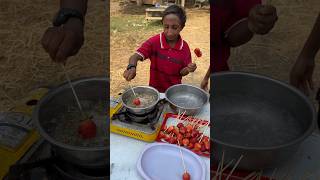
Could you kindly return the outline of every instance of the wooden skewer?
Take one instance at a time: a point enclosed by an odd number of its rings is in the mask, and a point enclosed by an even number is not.
[[[196,126],[198,124],[200,120],[196,118],[194,118],[192,116],[192,125],[194,130]]]
[[[213,179],[216,180],[217,180],[217,178],[219,174],[221,163],[220,161],[217,168],[217,170]]]
[[[184,169],[184,172],[187,172],[184,160],[181,148],[182,148],[180,145],[179,139],[178,141],[179,149],[182,160],[183,165]]]
[[[168,126],[164,131],[164,133],[167,131],[170,126],[168,124]]]
[[[183,113],[178,116],[180,117],[177,118],[180,123],[181,120],[181,122],[185,127],[185,119],[183,122],[182,118],[186,112],[185,110]],[[179,112],[180,113],[180,109]]]
[[[275,168],[272,174],[270,179],[273,180],[273,178],[274,178],[276,174],[277,168]]]
[[[203,137],[207,130],[209,126],[209,121],[208,124],[206,126],[205,130],[202,134],[200,139],[199,142],[200,143]]]
[[[202,120],[198,119],[197,118],[196,123],[195,125],[200,124],[198,123]],[[193,129],[195,127],[194,125]],[[198,126],[198,128],[199,128],[199,127]]]
[[[291,174],[292,169],[289,168],[291,167],[289,167],[286,173],[285,173],[283,178],[280,179],[286,180],[284,179],[289,179],[289,175]]]
[[[177,119],[179,120],[180,114],[180,110],[179,108]]]
[[[248,180],[252,178],[252,177],[256,177],[256,172],[253,172],[251,173],[245,177],[243,177],[245,178],[241,180]]]
[[[243,157],[243,155],[240,156],[240,157],[233,168],[232,169],[226,179],[227,180],[229,179],[233,172],[236,168],[240,162]]]
[[[227,165],[222,169],[222,172],[228,168],[233,162],[235,160],[230,160],[232,161],[229,161]]]
[[[261,178],[263,171],[261,170],[258,174],[258,180],[261,180]]]
[[[190,119],[190,118],[189,116],[186,120],[185,118],[183,122],[182,120],[182,124],[185,126],[187,126],[189,123],[188,119]]]
[[[134,96],[137,97],[137,96],[134,90],[130,84],[129,85],[129,86],[133,92]]]
[[[256,173],[253,177],[248,180],[256,180],[257,176],[258,178],[258,173]]]
[[[185,110],[179,118],[181,120],[184,115],[186,112]]]
[[[190,123],[192,126],[192,122],[193,116],[188,116],[187,119],[186,123],[187,121],[188,125]]]
[[[193,120],[195,120],[195,122],[193,126],[194,129],[195,125],[199,124],[197,123],[200,122],[200,119],[197,119],[196,116],[200,113],[198,113],[194,116]]]
[[[223,174],[222,175],[223,171],[224,155],[224,150],[222,153],[221,167],[221,169],[220,167],[221,171],[219,174],[219,180],[221,180],[221,177]],[[201,142],[201,139],[200,140]]]
[[[229,167],[233,162],[234,160],[229,161],[225,167],[223,167],[224,159],[224,152],[223,150],[222,159],[219,163],[218,166],[217,171],[215,171],[216,173],[214,177],[217,180],[218,176],[219,178],[220,180],[222,175],[223,177],[223,171]]]

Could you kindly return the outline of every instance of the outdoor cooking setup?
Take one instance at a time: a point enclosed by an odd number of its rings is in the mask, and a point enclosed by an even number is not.
[[[152,87],[148,86],[140,86],[130,87],[122,93],[119,93],[119,97],[111,97],[110,104],[110,127],[111,135],[110,144],[112,149],[111,154],[112,159],[110,161],[112,168],[116,163],[119,167],[128,166],[138,175],[129,176],[134,179],[141,177],[148,179],[154,179],[150,177],[166,178],[169,176],[174,179],[168,172],[165,177],[165,173],[157,174],[158,170],[150,170],[157,167],[155,162],[162,161],[168,157],[167,155],[171,150],[173,153],[171,159],[177,159],[177,164],[173,163],[167,168],[177,171],[182,170],[181,158],[179,152],[179,148],[182,148],[187,160],[186,164],[189,166],[191,177],[196,178],[195,175],[201,174],[201,179],[209,178],[209,161],[207,162],[209,154],[194,151],[193,147],[189,148],[180,141],[172,141],[161,136],[165,134],[168,137],[177,138],[172,130],[185,125],[192,124],[201,132],[198,137],[198,141],[202,139],[209,141],[210,132],[209,115],[206,111],[205,119],[195,118],[202,113],[205,105],[208,106],[209,94],[198,87],[186,84],[180,84],[169,87],[165,93],[160,93]],[[116,170],[111,170],[111,178],[127,177],[126,174]],[[126,159],[126,165],[121,165],[124,161],[118,161],[114,154],[122,154],[122,158]],[[130,158],[124,149],[131,148]],[[148,159],[152,157],[154,163],[147,165]],[[138,98],[142,105],[134,105]],[[207,166],[205,166],[201,158],[206,159]],[[201,171],[193,171],[196,167],[202,169]],[[178,173],[182,175],[177,178],[181,179],[183,172]],[[197,160],[190,161],[195,156]],[[178,172],[171,172],[176,175]],[[147,102],[145,106],[142,102]],[[179,146],[179,142],[181,143],[181,147]],[[177,152],[177,156],[173,155]],[[154,155],[148,155],[150,153]]]
[[[80,79],[68,82],[50,90],[37,102],[33,109],[32,121],[40,137],[17,163],[11,166],[6,178],[9,180],[19,179],[24,180],[30,179],[34,180],[46,178],[50,180],[104,180],[109,178],[110,171],[109,158],[109,147],[107,144],[108,131],[107,124],[109,123],[107,113],[108,92],[107,91],[109,80],[103,77],[93,77]],[[95,136],[88,136],[92,131],[80,132],[80,128],[84,121],[86,129],[93,125]],[[85,118],[90,118],[91,123]],[[76,92],[77,101],[74,96]],[[79,102],[81,109],[78,108]]]
[[[160,99],[160,93],[154,88],[147,86],[137,86],[127,90],[123,93],[121,93],[119,98],[110,100],[110,112],[111,121],[110,128],[111,132],[120,134],[142,140],[149,142],[154,142],[162,125],[162,121],[160,121],[169,107],[172,112],[178,114],[180,111],[181,115],[184,111],[184,115],[196,115],[207,102],[208,104],[209,95],[201,89],[191,85],[182,84],[180,85],[174,85],[167,90],[165,94],[165,98]],[[131,96],[135,96],[133,92],[138,93],[142,93],[147,96],[151,96],[152,102],[146,107],[141,108],[139,107],[131,107],[128,105],[129,101],[133,99]],[[185,104],[182,107],[181,104]]]

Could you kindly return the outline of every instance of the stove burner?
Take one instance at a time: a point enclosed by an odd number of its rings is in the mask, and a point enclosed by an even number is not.
[[[119,113],[114,114],[112,117],[113,120],[118,120],[129,124],[136,123],[150,126],[152,130],[155,130],[155,123],[156,125],[160,117],[162,111],[164,107],[165,102],[166,101],[162,100],[160,101],[159,101],[155,108],[150,112],[145,114],[139,115],[140,114],[135,114],[127,110],[127,108],[123,107],[117,112]]]
[[[52,156],[35,162],[20,164],[15,165],[10,167],[9,175],[8,176],[8,180],[34,180],[31,174],[36,174],[35,172],[40,170],[44,171],[48,180],[104,180],[109,179],[110,169],[108,165],[102,167],[88,168],[83,167],[72,164],[64,161],[56,157],[52,153]]]

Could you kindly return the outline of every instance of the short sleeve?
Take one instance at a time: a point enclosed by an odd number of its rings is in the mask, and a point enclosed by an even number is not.
[[[137,50],[136,53],[140,55],[143,59],[144,60],[149,58],[151,54],[152,50],[152,40],[151,38],[149,39],[142,44]]]

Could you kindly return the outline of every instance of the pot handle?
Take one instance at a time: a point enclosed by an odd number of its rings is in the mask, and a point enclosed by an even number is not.
[[[161,103],[163,104],[168,103],[167,99],[165,98],[163,99],[161,99],[157,102],[156,106]]]
[[[33,162],[29,163],[25,163],[21,164],[12,165],[9,170],[8,176],[8,180],[22,180],[25,174],[30,170],[38,167],[51,165],[55,160],[55,158],[51,157],[52,158],[47,158]]]

